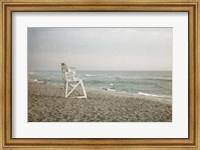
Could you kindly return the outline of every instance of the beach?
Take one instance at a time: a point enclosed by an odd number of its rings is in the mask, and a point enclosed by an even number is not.
[[[88,99],[66,98],[64,96],[65,93],[63,85],[56,85],[43,83],[33,82],[28,82],[28,122],[172,122],[172,99],[165,97],[158,97],[148,96],[136,94],[119,93],[111,91],[107,91],[102,89],[86,88]]]

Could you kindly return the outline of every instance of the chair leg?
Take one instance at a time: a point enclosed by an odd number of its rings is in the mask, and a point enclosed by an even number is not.
[[[78,87],[75,89],[79,94],[80,95],[82,95],[81,91],[80,93],[80,88],[82,90],[80,86],[76,86]],[[72,85],[71,88],[73,88]],[[70,87],[70,84],[69,85]]]
[[[71,89],[69,93],[67,93],[66,98],[75,90],[76,87],[77,89],[77,85],[78,86],[80,82],[78,83]]]
[[[87,96],[85,88],[82,80],[80,80],[73,88],[70,84],[66,83],[65,84],[65,98],[69,97],[70,94],[75,90],[76,90],[80,93],[78,94],[82,94],[75,88],[79,88],[78,87],[80,84],[80,88],[81,88],[83,92],[83,96],[73,97],[76,98],[83,98],[87,99]],[[71,87],[70,91],[69,89],[70,87]],[[67,91],[69,90],[69,92]]]
[[[81,87],[83,91],[84,96],[87,100],[87,96],[85,88],[82,80],[80,82]]]
[[[65,86],[65,98],[69,97],[68,96],[68,83],[66,83]]]

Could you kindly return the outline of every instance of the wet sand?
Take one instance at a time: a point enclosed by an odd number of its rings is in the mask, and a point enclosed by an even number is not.
[[[107,91],[98,89],[86,89],[88,97],[87,99],[68,98],[64,98],[64,86],[58,85],[51,85],[43,83],[29,82],[28,91],[28,121],[31,122],[172,122],[172,102],[171,98],[167,98],[153,97],[146,96],[133,94],[117,93],[111,91]]]

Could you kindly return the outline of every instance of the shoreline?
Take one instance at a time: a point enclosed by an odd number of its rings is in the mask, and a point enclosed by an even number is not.
[[[142,98],[150,100],[157,101],[164,103],[172,104],[172,97],[167,95],[159,95],[153,96],[156,94],[148,94],[144,93],[142,94],[126,92],[118,91],[113,91],[109,89],[105,88],[97,88],[85,87],[87,91],[95,91],[110,93],[108,94],[114,95],[128,97]],[[36,83],[37,84],[43,84],[51,86],[60,87],[64,87],[64,84],[62,83],[46,83],[43,81],[28,81],[28,83],[32,84]],[[143,92],[138,92],[141,93]]]
[[[136,94],[131,94],[115,92],[98,89],[88,88],[86,89],[88,97],[87,99],[64,98],[64,86],[60,85],[53,85],[42,83],[32,82],[28,82],[28,121],[31,122],[172,122],[172,102],[171,98],[154,97]]]

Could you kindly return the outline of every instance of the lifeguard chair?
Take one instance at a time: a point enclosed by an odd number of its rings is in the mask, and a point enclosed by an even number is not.
[[[64,64],[66,63],[61,63],[62,74],[63,82],[64,80],[65,94],[65,98],[70,97],[70,95],[74,92],[72,91],[76,91],[80,94],[77,96],[72,96],[72,98],[83,98],[87,99],[87,96],[85,88],[83,82],[83,80],[77,77],[76,76],[75,68],[66,68],[68,67]]]

